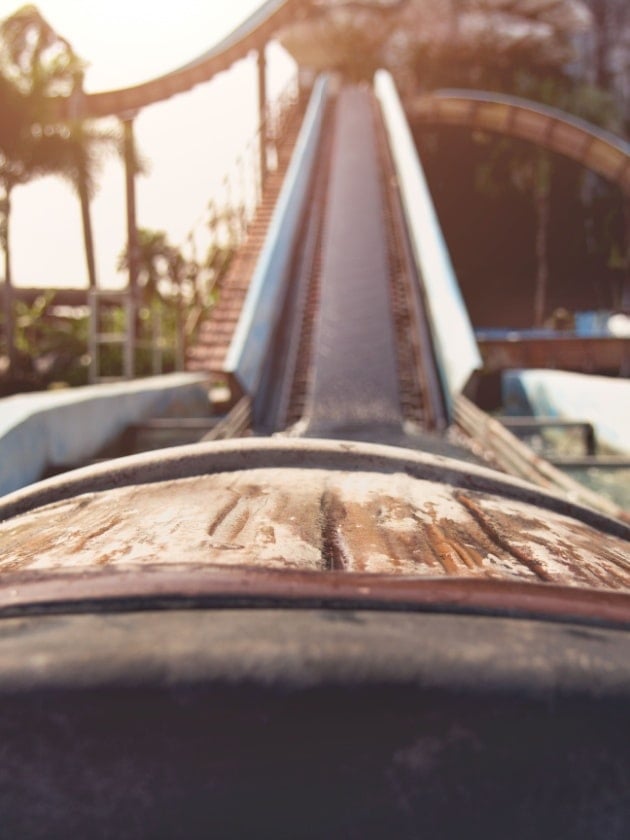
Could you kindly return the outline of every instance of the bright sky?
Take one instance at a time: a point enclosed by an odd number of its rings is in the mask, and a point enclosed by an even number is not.
[[[135,123],[137,142],[150,164],[150,174],[138,180],[138,225],[167,231],[174,244],[182,243],[235,159],[255,131],[257,120],[255,63],[251,60],[239,63],[230,71],[188,93],[144,110]],[[88,92],[127,86],[161,75],[197,57],[231,31],[260,5],[260,0],[180,0],[176,3],[147,0],[40,0],[36,4],[46,18],[88,64],[85,87]],[[72,190],[58,179],[46,178],[14,190],[12,228],[13,270],[16,285],[86,285],[86,276],[78,202]],[[99,282],[108,285],[124,280],[115,273],[115,261],[125,242],[124,174],[119,160],[107,162],[92,209]],[[279,46],[273,44],[268,53],[270,95],[279,92],[292,72],[292,63]],[[0,20],[25,3],[13,0],[0,0]]]

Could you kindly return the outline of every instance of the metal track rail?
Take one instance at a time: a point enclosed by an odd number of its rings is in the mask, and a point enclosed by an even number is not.
[[[375,89],[382,111],[400,189],[406,224],[416,266],[424,288],[427,312],[448,414],[452,417],[453,401],[467,386],[476,370],[481,369],[481,359],[470,320],[458,284],[408,123],[392,78],[387,72],[380,70],[375,77]]]
[[[400,392],[404,419],[414,423],[426,430],[443,430],[447,424],[443,394],[439,379],[426,310],[425,290],[416,269],[407,230],[393,161],[380,111],[374,102],[376,130],[380,162],[380,173],[384,202],[389,258],[391,293],[395,327]]]

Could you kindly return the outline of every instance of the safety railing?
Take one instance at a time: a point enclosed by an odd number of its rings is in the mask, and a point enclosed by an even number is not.
[[[184,367],[185,347],[223,275],[233,253],[246,238],[249,226],[262,200],[263,190],[262,154],[266,156],[268,173],[273,172],[278,163],[278,149],[284,138],[292,110],[298,104],[299,90],[297,76],[293,76],[278,96],[268,103],[265,117],[223,177],[214,196],[192,226],[180,248],[191,264],[197,266],[194,301],[184,300],[180,291],[175,299],[164,300],[155,295],[149,304],[141,306],[131,291],[92,290],[88,295],[90,314],[88,352],[90,357],[89,380],[91,384],[129,378],[139,375],[158,375],[164,372],[166,354],[169,349],[174,352],[174,368],[181,371]],[[176,309],[177,321],[173,339],[176,346],[169,347],[166,337],[165,315],[172,309]],[[111,313],[112,309],[118,309],[115,328],[103,326],[103,311]],[[150,355],[150,370],[140,370],[138,355]],[[140,335],[137,322],[145,310],[149,321]],[[120,357],[117,364],[111,365],[111,357]],[[207,254],[204,260],[199,261],[199,252]],[[201,300],[203,304],[195,308],[192,304]]]
[[[320,76],[314,87],[303,123],[250,285],[237,327],[227,355],[225,369],[234,376],[243,392],[253,397],[261,381],[268,354],[282,308],[296,235],[303,216],[316,160],[328,91],[328,79]]]

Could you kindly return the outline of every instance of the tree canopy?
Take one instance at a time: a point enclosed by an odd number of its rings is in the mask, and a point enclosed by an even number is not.
[[[33,177],[55,171],[65,171],[69,163],[68,142],[72,133],[67,125],[50,123],[48,119],[51,98],[57,96],[70,96],[83,73],[83,65],[68,42],[55,32],[35,6],[26,5],[0,24],[0,178],[5,188],[10,188]]]

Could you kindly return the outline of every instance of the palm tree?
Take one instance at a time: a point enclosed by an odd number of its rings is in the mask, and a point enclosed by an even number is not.
[[[13,301],[10,244],[10,222],[12,189],[30,179],[56,170],[59,165],[58,151],[65,137],[63,133],[46,125],[46,108],[48,97],[68,94],[67,81],[78,66],[78,60],[65,40],[58,36],[34,6],[25,6],[0,24],[0,53],[2,124],[3,128],[0,138],[0,184],[2,191],[0,229],[0,245],[4,252],[5,329],[10,369],[14,369],[16,358],[13,336]]]
[[[106,154],[121,151],[121,134],[113,128],[97,128],[92,122],[74,117],[65,127],[69,131],[59,163],[59,174],[67,180],[76,191],[80,202],[84,245],[89,288],[94,288],[98,285],[97,281],[90,209],[90,203],[96,191],[98,177]],[[80,101],[83,95],[83,70],[79,69],[75,71],[73,91],[70,100]],[[141,160],[137,165],[138,171],[142,171],[143,164]]]
[[[166,232],[142,228],[138,228],[137,235],[136,258],[138,274],[138,284],[140,289],[145,311],[153,309],[154,313],[161,311],[163,316],[169,310],[171,314],[174,343],[175,369],[184,369],[185,343],[184,304],[193,302],[195,295],[195,285],[200,268],[195,260],[186,258],[179,247],[169,244]],[[118,270],[124,270],[129,268],[129,244],[118,257]],[[139,321],[137,327],[139,333],[141,325]]]
[[[110,131],[97,130],[77,118],[66,124],[53,120],[51,106],[56,97],[80,97],[82,93],[83,65],[68,42],[51,27],[35,6],[27,4],[0,24],[0,188],[3,194],[0,198],[0,246],[4,252],[5,274],[5,329],[11,367],[16,360],[13,347],[11,258],[9,233],[12,189],[42,175],[58,174],[70,181],[77,192],[80,201],[89,285],[96,286],[95,262],[89,203],[95,188],[95,176],[103,151],[118,144],[118,138]]]
[[[168,264],[173,248],[168,244],[166,232],[140,228],[137,232],[137,245],[136,256],[138,272],[138,285],[144,290],[143,295],[147,303],[159,292],[158,287],[159,281],[167,276]],[[118,260],[118,270],[123,270],[129,268],[129,248],[125,247]]]

